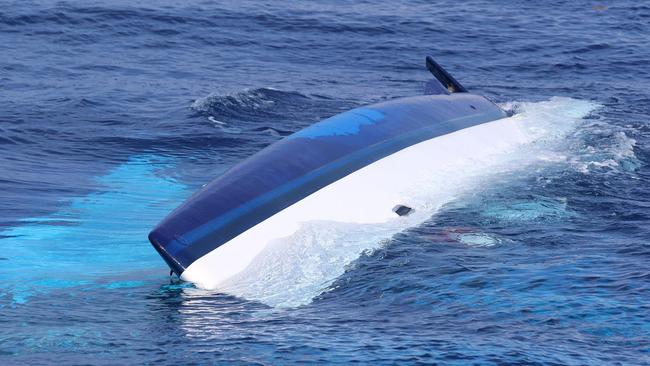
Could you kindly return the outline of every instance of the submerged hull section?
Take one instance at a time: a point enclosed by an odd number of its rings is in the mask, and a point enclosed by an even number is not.
[[[393,209],[398,205],[417,206],[417,202],[404,202],[421,172],[435,170],[437,166],[453,159],[453,154],[480,154],[482,148],[489,148],[490,129],[482,128],[483,124],[507,117],[504,111],[483,97],[467,93],[455,93],[447,95],[433,95],[400,99],[351,110],[313,125],[272,145],[236,166],[198,192],[161,222],[150,234],[150,241],[174,271],[184,279],[212,288],[246,268],[253,258],[275,239],[288,236],[297,230],[301,222],[320,220],[368,223],[400,219]],[[507,133],[497,128],[500,134]]]

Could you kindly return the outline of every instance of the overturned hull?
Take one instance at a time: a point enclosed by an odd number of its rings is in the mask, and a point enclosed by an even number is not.
[[[324,221],[363,223],[382,223],[392,220],[401,220],[418,210],[418,202],[412,202],[413,193],[434,170],[449,166],[460,157],[469,158],[489,152],[495,145],[517,139],[518,131],[505,122],[506,113],[486,98],[469,93],[432,60],[428,59],[428,66],[436,78],[432,94],[394,100],[351,110],[319,122],[268,147],[236,166],[203,188],[161,222],[149,235],[150,241],[174,272],[182,278],[206,288],[218,288],[221,283],[245,270],[255,257],[276,240],[294,234],[303,222]]]

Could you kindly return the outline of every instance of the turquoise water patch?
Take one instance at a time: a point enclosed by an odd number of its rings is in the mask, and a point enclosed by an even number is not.
[[[134,288],[142,286],[146,284],[146,282],[142,281],[137,281],[134,280],[130,281],[118,281],[112,282],[103,286],[104,288],[111,289],[119,289],[130,288]]]
[[[384,114],[377,110],[369,108],[358,108],[334,116],[324,120],[294,134],[288,138],[309,138],[313,139],[328,136],[341,136],[358,134],[362,125],[371,125],[384,118]]]
[[[3,269],[0,273],[0,291],[4,297],[9,297],[12,303],[25,303],[32,294],[63,288],[91,284],[100,276],[111,276],[117,273],[166,266],[147,241],[147,235],[150,229],[172,209],[185,199],[190,193],[185,185],[157,173],[173,165],[171,161],[154,156],[136,156],[96,180],[101,190],[84,196],[72,198],[65,208],[49,216],[24,219],[22,224],[0,233],[6,238],[0,239],[0,249],[4,258]],[[132,287],[137,281],[123,281],[106,287]]]

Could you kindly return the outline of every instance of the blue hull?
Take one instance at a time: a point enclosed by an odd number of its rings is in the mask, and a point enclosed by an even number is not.
[[[196,193],[161,222],[149,235],[149,240],[174,272],[180,276],[193,262],[259,223],[324,187],[374,162],[412,145],[470,127],[507,117],[504,111],[484,97],[463,92],[449,93],[444,89],[439,89],[442,94],[403,98],[351,110],[324,120],[285,138],[259,152],[231,169]]]

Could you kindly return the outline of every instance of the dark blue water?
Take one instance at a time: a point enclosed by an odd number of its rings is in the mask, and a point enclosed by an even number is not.
[[[496,2],[483,0],[397,3],[339,1],[280,3],[260,1],[225,3],[192,1],[3,1],[0,13],[0,364],[351,364],[536,364],[541,365],[650,364],[650,5],[640,1]],[[145,239],[150,228],[192,192],[247,156],[310,123],[356,106],[398,97],[421,94],[428,77],[422,61],[430,53],[470,90],[517,110],[521,123],[538,137],[498,159],[489,169],[458,173],[466,184],[455,192],[440,190],[441,198],[429,221],[393,235],[315,225],[308,243],[281,253],[240,287],[226,292],[206,291],[168,279],[166,266]]]

